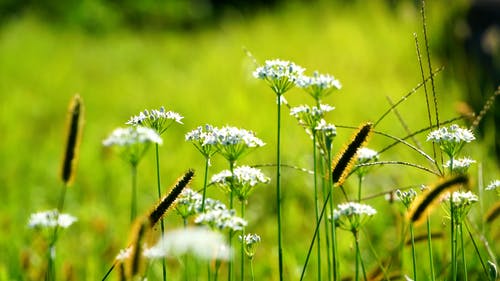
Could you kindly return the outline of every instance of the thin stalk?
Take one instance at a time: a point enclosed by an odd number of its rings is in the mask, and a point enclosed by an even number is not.
[[[186,254],[183,255],[184,267],[184,275],[185,281],[187,281],[189,280],[188,276],[189,272],[188,263],[189,263],[188,259],[188,255]],[[187,227],[188,222],[186,218],[183,218],[183,228],[186,229]]]
[[[250,280],[255,281],[254,270],[253,261],[253,257],[251,257],[250,260],[251,278],[252,279]]]
[[[229,161],[229,166],[232,177],[232,178],[230,182],[230,196],[229,201],[230,199],[229,208],[233,210],[233,199],[234,195],[233,191],[234,187],[234,161]],[[233,263],[232,259],[229,259],[228,264],[228,281],[234,280],[233,279]],[[232,230],[229,230],[228,238],[228,242],[231,249],[232,249],[232,240],[234,233]]]
[[[427,220],[427,240],[429,256],[430,265],[431,277],[431,281],[435,281],[434,261],[433,257],[433,253],[431,236],[431,225],[430,218],[428,215]]]
[[[314,176],[313,174],[314,180],[314,198],[315,214],[316,224],[317,224],[321,223],[319,221],[318,198],[317,173],[316,141],[316,133],[313,128],[312,135],[313,133],[313,166]],[[318,231],[317,234],[317,239],[316,243],[317,247],[317,281],[321,281],[321,250],[320,235],[320,231]]]
[[[467,281],[468,281],[467,272],[467,268],[465,252],[463,234],[463,226],[461,222],[458,226],[460,230],[460,237],[462,260],[462,266],[464,274],[464,280]]]
[[[132,164],[131,167],[131,179],[132,185],[130,213],[130,222],[132,223],[134,220],[136,216],[137,212],[137,165]]]
[[[207,156],[205,159],[205,163],[204,180],[203,188],[202,203],[202,207],[201,205],[202,213],[206,212],[205,211],[205,208],[206,192],[208,176],[208,170],[210,161],[210,157]]]
[[[415,243],[414,238],[414,232],[413,223],[411,222],[410,221],[409,225],[411,240],[412,257],[413,275],[413,280],[415,281],[417,280],[417,276],[416,259]]]
[[[107,278],[111,273],[114,269],[116,265],[116,262],[114,262],[110,268],[108,270],[102,279],[102,281],[105,281]]]
[[[56,223],[52,237],[47,252],[48,267],[47,268],[46,278],[45,280],[49,281],[56,280],[55,263],[56,248],[55,248],[58,237],[58,231],[59,227],[57,223]],[[60,213],[62,213],[64,206],[67,188],[66,182],[63,186],[58,202],[57,209],[57,214],[55,220],[58,221],[58,217]]]
[[[450,199],[451,219],[451,253],[452,277],[452,281],[458,280],[457,279],[457,272],[456,253],[456,230],[455,232],[456,223],[454,219],[454,209],[452,200],[452,196],[451,195],[449,201]]]
[[[279,276],[279,280],[283,281],[283,255],[282,236],[281,213],[281,155],[280,151],[281,137],[281,94],[277,94],[278,98],[277,107],[277,163],[276,186],[276,191],[277,213],[278,235],[278,256]]]
[[[355,267],[355,281],[359,281],[359,266],[361,258],[361,256],[359,248],[358,233],[356,230],[353,230],[353,234],[355,241],[356,252]]]
[[[324,219],[325,231],[326,253],[327,258],[328,280],[332,281],[332,263],[330,247],[330,227],[328,219]],[[326,195],[329,187],[327,185],[325,175],[324,159],[320,158],[319,164],[320,164],[319,170],[321,171],[321,176],[320,174],[322,188],[323,200],[325,203],[326,201]]]
[[[221,263],[220,260],[216,260],[215,264],[214,277],[214,281],[218,281],[218,274],[220,267]]]
[[[244,237],[245,235],[245,226],[243,226],[242,231],[241,238],[242,236],[241,242],[241,246],[240,265],[240,269],[241,273],[240,280],[242,281],[246,280],[244,279],[245,271],[245,265],[244,260],[245,262],[245,253],[244,249],[245,241]],[[241,202],[241,216],[244,220],[245,218],[245,202],[243,199]]]
[[[156,164],[157,180],[157,187],[158,199],[160,200],[162,196],[161,195],[161,187],[160,172],[159,151],[159,146],[157,142],[155,145]],[[165,281],[167,280],[166,275],[166,258],[162,258],[162,280]],[[161,233],[162,237],[163,236],[165,232],[164,222],[162,218],[160,221]]]
[[[358,203],[361,201],[361,193],[363,178],[363,176],[359,175],[358,176],[358,201],[357,199]]]
[[[332,181],[330,175],[328,178],[328,187],[330,196],[325,199],[325,202],[329,200],[330,216],[332,220],[330,223],[331,227],[330,231],[332,240],[332,247],[331,249],[332,253],[333,273],[334,281],[340,280],[340,273],[338,268],[337,251],[336,231],[335,224],[333,220],[334,207],[333,204],[333,186]],[[328,171],[327,175],[329,175],[331,164],[331,146],[327,150],[327,167]]]

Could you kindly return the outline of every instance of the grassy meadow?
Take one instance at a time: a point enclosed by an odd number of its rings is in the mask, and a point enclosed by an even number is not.
[[[64,151],[67,106],[74,94],[79,93],[85,105],[85,123],[75,184],[67,190],[64,211],[77,217],[78,221],[59,236],[56,267],[60,280],[100,280],[109,268],[119,250],[127,246],[129,233],[130,167],[113,152],[103,147],[102,142],[112,131],[143,110],[164,107],[184,115],[183,125],[175,124],[165,132],[160,148],[162,189],[165,193],[185,171],[191,168],[197,173],[190,186],[196,190],[203,187],[204,158],[184,137],[187,132],[206,123],[219,127],[230,125],[253,131],[266,145],[243,157],[237,164],[253,165],[272,164],[276,162],[276,96],[264,82],[251,76],[256,67],[244,50],[250,51],[260,65],[267,59],[279,58],[300,64],[310,74],[315,70],[335,76],[342,84],[342,89],[334,92],[322,101],[336,107],[325,119],[338,127],[333,146],[334,155],[348,142],[354,130],[340,126],[357,126],[368,121],[374,122],[390,107],[387,96],[395,103],[422,81],[413,34],[418,34],[421,51],[425,56],[420,9],[408,3],[389,8],[380,1],[358,1],[354,3],[289,4],[272,11],[263,10],[250,17],[231,14],[211,25],[191,30],[131,30],[123,28],[100,34],[87,33],[78,29],[51,25],[28,15],[8,21],[0,29],[0,184],[3,199],[0,205],[0,280],[36,280],[46,263],[44,253],[47,243],[38,232],[26,226],[31,213],[55,208],[63,185],[59,176]],[[397,260],[400,243],[410,236],[403,229],[402,204],[388,202],[384,194],[399,188],[432,184],[438,180],[437,176],[411,167],[396,165],[385,165],[372,169],[364,180],[362,202],[375,208],[377,213],[361,232],[362,257],[367,272],[372,272],[383,262],[393,259],[390,271],[412,277],[411,247],[404,247],[404,260]],[[282,167],[284,267],[285,280],[299,280],[315,226],[312,175],[298,170]],[[482,139],[466,145],[462,153],[477,161],[470,169],[471,191],[480,197],[469,214],[474,239],[484,260],[491,260],[484,242],[489,241],[489,249],[496,257],[500,253],[498,223],[484,224],[483,215],[499,200],[494,192],[483,191],[486,184],[500,176],[497,162],[486,151]],[[263,240],[254,257],[255,280],[278,280],[276,230],[275,167],[263,166],[261,171],[272,179],[270,184],[259,186],[249,199],[246,212],[248,231],[259,234]],[[440,120],[444,121],[458,116],[457,106],[463,98],[463,85],[449,76],[442,78],[447,66],[433,54],[448,14],[458,7],[432,2],[427,7],[428,34],[433,68],[446,67],[435,78]],[[281,130],[282,163],[312,170],[311,139],[283,106]],[[432,230],[444,236],[433,241],[437,280],[449,280],[449,224],[444,207],[436,207],[432,217]],[[154,149],[150,149],[138,167],[138,212],[146,212],[157,203]],[[416,131],[428,126],[424,90],[420,89],[397,108],[410,131]],[[354,242],[348,231],[337,230],[341,276],[354,278]],[[380,155],[380,160],[405,161],[432,168],[424,157],[401,143]],[[486,280],[481,263],[467,234],[466,252],[470,280]],[[377,126],[375,130],[404,138],[407,134],[395,113],[390,113]],[[426,241],[416,244],[419,280],[428,280],[429,266]],[[300,89],[292,89],[284,95],[290,105],[313,104],[313,99]],[[182,263],[176,259],[168,259],[169,280],[181,280]],[[367,146],[377,151],[392,143],[389,138],[374,133]],[[182,227],[182,219],[172,209],[165,217],[166,230]],[[212,159],[209,176],[229,167],[225,160],[218,156]],[[304,280],[316,280],[316,258],[313,252]],[[353,197],[357,189],[357,178],[353,174],[344,185],[345,192]],[[426,141],[426,131],[416,136],[428,155],[432,155],[432,145]],[[225,195],[215,186],[209,186],[208,196],[226,201]],[[147,280],[160,280],[161,265],[156,261]],[[332,194],[335,205],[345,201],[339,188]],[[423,225],[414,227],[416,236],[427,233]],[[114,272],[108,280],[118,280]]]

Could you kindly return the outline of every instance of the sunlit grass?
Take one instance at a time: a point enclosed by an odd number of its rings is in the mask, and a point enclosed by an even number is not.
[[[58,173],[62,156],[64,108],[70,96],[78,92],[86,101],[86,127],[81,149],[78,181],[67,195],[65,208],[78,216],[79,220],[59,244],[62,264],[71,264],[82,279],[94,280],[103,274],[119,249],[124,246],[123,234],[128,232],[128,217],[115,214],[128,210],[129,196],[115,196],[128,191],[128,168],[101,149],[101,142],[112,129],[140,110],[164,105],[185,115],[184,126],[171,128],[164,136],[164,144],[160,151],[162,162],[162,181],[172,182],[180,172],[192,166],[201,176],[205,163],[184,139],[184,133],[202,124],[243,126],[256,132],[268,144],[244,160],[253,163],[273,163],[275,142],[275,97],[264,85],[250,76],[254,67],[243,51],[244,46],[260,61],[275,57],[292,60],[312,71],[316,69],[332,74],[342,82],[344,88],[325,100],[336,107],[328,122],[354,126],[364,121],[374,121],[389,107],[385,95],[397,100],[421,81],[412,33],[421,31],[418,11],[410,5],[402,5],[391,11],[382,4],[365,3],[340,6],[323,4],[316,6],[291,5],[275,12],[262,12],[252,19],[233,17],[209,27],[193,31],[135,32],[123,30],[96,36],[69,29],[49,26],[29,17],[13,21],[0,29],[0,164],[4,203],[0,205],[2,231],[0,235],[0,271],[16,277],[20,270],[20,254],[37,247],[25,225],[30,213],[56,204],[58,197]],[[306,232],[312,234],[313,202],[309,176],[298,171],[284,169],[282,184],[286,208],[283,214],[286,245],[290,245],[285,260],[288,277],[298,278],[308,244],[293,242]],[[274,191],[256,193],[246,213],[251,224],[259,223],[262,244],[254,259],[256,276],[277,280],[274,209],[271,204],[256,204],[275,201]],[[307,167],[310,162],[310,144],[302,129],[285,112],[282,127],[282,162]],[[411,169],[395,178],[383,168],[378,168],[363,181],[363,192],[368,194],[416,183],[413,176],[419,175],[423,183],[432,182],[431,177]],[[454,117],[454,103],[460,95],[460,81],[442,81],[438,75],[437,83],[442,119]],[[422,91],[398,108],[414,131],[425,126],[425,104]],[[155,176],[141,176],[138,187],[142,194],[138,203],[139,214],[156,201]],[[430,37],[435,38],[445,15],[441,7],[430,5],[429,12]],[[397,135],[405,135],[395,116],[389,115],[377,129]],[[402,147],[380,157],[387,159],[425,161]],[[369,234],[380,251],[398,230],[389,227],[384,232]],[[497,168],[484,152],[469,148],[483,164],[484,174]],[[285,97],[293,106],[310,98],[294,88]],[[339,128],[333,151],[338,151],[351,134],[351,130]],[[141,175],[155,169],[152,155],[138,168]],[[380,147],[389,141],[375,135],[369,147]],[[350,256],[352,244],[340,248],[340,256]],[[370,224],[383,226],[386,219],[375,216]],[[180,224],[179,218],[172,216],[166,219],[167,225]],[[368,201],[375,205],[385,204],[382,197]],[[195,186],[201,187],[204,179],[200,176],[193,181]],[[374,266],[374,257],[364,257],[365,264]],[[213,159],[213,165],[224,166],[222,158]],[[212,187],[207,192],[212,197],[220,196]],[[346,184],[353,189],[356,183],[350,179]],[[472,260],[469,268],[478,267]]]

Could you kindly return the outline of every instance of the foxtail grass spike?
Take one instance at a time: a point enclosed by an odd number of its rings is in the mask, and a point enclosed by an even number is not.
[[[141,274],[143,259],[142,253],[144,241],[146,236],[147,232],[151,230],[151,225],[149,225],[149,221],[141,217],[136,220],[132,229],[131,241],[130,244],[132,249],[131,253],[126,262],[126,274],[127,280],[134,280],[133,278]]]
[[[498,86],[498,87],[492,96],[487,100],[482,109],[475,119],[474,120],[471,127],[470,128],[471,130],[475,130],[480,123],[483,118],[493,105],[496,98],[496,97],[500,95],[500,86]]]
[[[413,222],[418,224],[423,221],[423,219],[427,217],[425,214],[430,212],[432,208],[434,202],[437,202],[441,196],[445,191],[450,191],[456,188],[461,185],[468,185],[469,181],[468,176],[464,175],[459,175],[446,179],[433,187],[429,191],[422,195],[420,200],[415,200],[410,208],[410,210],[408,213],[408,218]]]
[[[500,214],[500,201],[499,201],[486,213],[485,217],[485,221],[488,223],[492,223]]]
[[[67,123],[67,132],[66,145],[65,152],[62,164],[61,177],[62,180],[65,185],[71,185],[75,177],[79,153],[79,148],[81,140],[84,118],[84,111],[83,102],[78,94],[73,97],[70,103],[68,112]]]
[[[341,186],[349,174],[353,167],[356,161],[356,156],[358,149],[362,147],[367,143],[368,139],[371,134],[373,127],[373,123],[367,123],[362,125],[358,130],[353,136],[350,143],[338,154],[332,166],[332,182],[337,186]]]
[[[172,205],[177,197],[179,196],[182,191],[189,183],[192,179],[194,175],[194,170],[188,170],[176,183],[174,187],[171,189],[170,193],[162,198],[159,203],[151,212],[148,217],[151,226],[155,225]]]

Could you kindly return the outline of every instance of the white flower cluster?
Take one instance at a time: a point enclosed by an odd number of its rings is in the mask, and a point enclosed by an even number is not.
[[[478,196],[469,191],[465,192],[460,191],[456,191],[451,194],[451,202],[452,206],[450,206],[451,214],[457,223],[461,223],[468,213],[471,208],[472,204],[478,201]],[[443,199],[444,202],[450,202],[450,194],[448,193]]]
[[[283,60],[276,59],[274,60],[266,60],[264,66],[260,66],[254,71],[253,76],[256,78],[265,80],[270,81],[286,79],[294,83],[296,83],[302,75],[305,69],[299,66],[292,62]]]
[[[121,249],[115,258],[116,262],[117,261],[123,262],[129,258],[132,252],[132,246],[129,247],[124,249]]]
[[[413,201],[414,201],[417,195],[416,191],[412,189],[410,189],[407,191],[402,191],[398,189],[398,190],[395,191],[396,198],[402,202],[404,206],[408,209]]]
[[[265,184],[270,182],[270,178],[264,175],[259,169],[247,166],[239,166],[234,169],[234,174],[231,174],[231,171],[227,170],[224,170],[221,172],[212,176],[211,182],[218,185],[226,191],[229,192],[233,191],[236,196],[241,200],[246,200],[252,192],[257,184],[263,183]]]
[[[462,128],[455,124],[452,124],[449,128],[443,127],[437,130],[431,132],[427,137],[427,141],[432,141],[436,143],[442,143],[447,142],[460,143],[464,142],[468,143],[476,139],[473,134],[470,130]]]
[[[318,132],[322,134],[327,138],[332,138],[336,136],[336,127],[334,124],[328,123],[323,119],[321,119],[319,123],[317,125],[315,129]]]
[[[226,243],[222,234],[210,230],[202,227],[191,227],[177,230],[175,230],[168,232],[152,247],[144,250],[143,254],[146,258],[153,259],[157,259],[167,257],[179,257],[190,254],[202,260],[229,260],[231,256],[229,245]]]
[[[215,230],[219,230],[221,231],[225,230],[229,230],[234,232],[243,230],[247,223],[243,218],[236,216],[235,210],[230,210],[223,208],[225,209],[216,209],[208,210],[204,213],[201,213],[195,220],[195,224],[201,224],[206,225]]]
[[[427,141],[431,141],[438,144],[441,150],[448,155],[449,159],[455,157],[460,151],[465,143],[468,143],[476,139],[473,134],[470,130],[462,128],[455,124],[452,124],[449,128],[443,127],[437,130],[431,132],[427,137]]]
[[[464,192],[458,191],[452,192],[452,196],[451,201],[453,203],[455,207],[459,207],[469,205],[478,201],[478,196],[474,194],[470,191]],[[444,198],[445,201],[449,201],[450,197],[450,196],[449,192]]]
[[[77,221],[77,218],[71,215],[63,213],[59,213],[58,210],[52,210],[44,211],[31,214],[28,224],[29,228],[38,228],[36,227],[45,228],[52,228],[56,227],[67,228]]]
[[[316,70],[311,77],[303,75],[297,82],[297,85],[302,88],[307,92],[314,98],[319,101],[323,97],[331,93],[335,89],[341,89],[341,83],[336,79],[332,76],[328,74],[320,74]]]
[[[260,147],[266,145],[263,141],[256,137],[253,132],[238,128],[230,126],[225,126],[219,129],[214,128],[216,139],[217,137],[217,143],[221,146],[227,146],[243,144],[247,147]]]
[[[500,180],[496,179],[497,180],[494,180],[488,184],[488,186],[484,189],[487,190],[497,190],[500,186]]]
[[[443,165],[445,168],[449,168],[452,164],[452,171],[456,173],[462,173],[460,174],[466,173],[471,164],[476,163],[476,161],[472,159],[467,157],[457,159],[453,159],[453,163],[450,159]]]
[[[199,144],[201,147],[206,146],[214,145],[217,144],[217,138],[216,131],[213,126],[207,124],[203,126],[199,126],[195,129],[189,132],[185,135],[185,140],[188,141]]]
[[[140,126],[135,126],[137,127],[118,128],[113,131],[103,142],[103,146],[114,146],[112,145],[121,146],[131,146],[140,143],[153,143],[162,144],[162,139],[155,130],[148,128]]]
[[[161,135],[174,121],[180,124],[184,124],[182,122],[183,116],[176,112],[170,111],[166,111],[162,105],[159,110],[155,109],[151,110],[145,110],[139,113],[139,115],[131,117],[129,121],[125,123],[129,125],[139,126],[137,125],[145,126],[151,128],[155,130]]]
[[[333,215],[333,219],[336,225],[344,229],[351,231],[356,231],[373,216],[377,213],[375,209],[368,205],[363,204],[355,202],[349,202],[347,203],[339,204],[334,211]]]
[[[243,236],[239,235],[239,240],[244,244],[244,248],[246,255],[250,258],[252,258],[255,254],[257,246],[261,241],[261,239],[259,235],[255,234],[250,234],[250,233]]]
[[[195,191],[190,188],[184,188],[179,196],[177,197],[175,207],[176,211],[184,218],[187,218],[198,213],[201,209],[202,201],[202,195]]]
[[[316,129],[318,125],[323,119],[325,113],[329,112],[335,109],[335,108],[329,105],[325,104],[320,104],[319,107],[315,106],[311,107],[307,105],[301,105],[290,109],[290,115],[298,119],[299,123],[300,124],[310,129]]]
[[[357,153],[357,157],[358,163],[365,163],[373,160],[377,160],[378,158],[378,152],[374,150],[365,147],[361,147],[363,148],[358,149]]]

